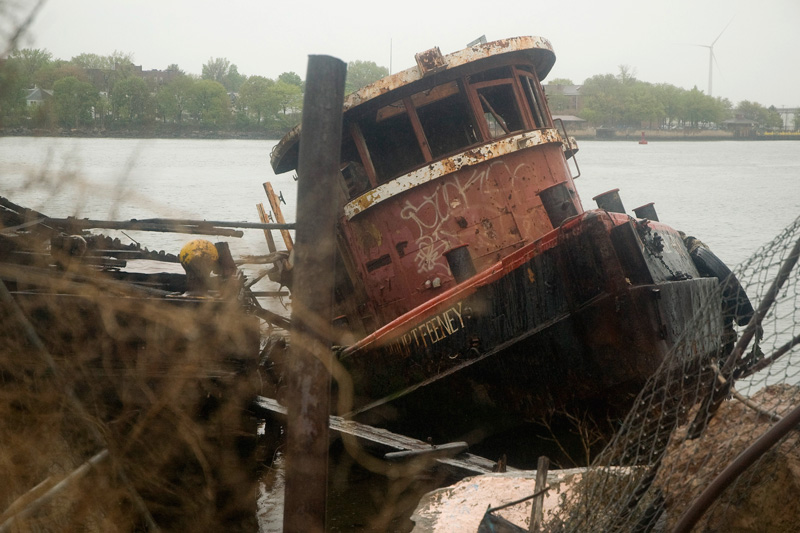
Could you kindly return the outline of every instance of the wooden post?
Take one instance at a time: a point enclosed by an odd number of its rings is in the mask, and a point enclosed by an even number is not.
[[[281,211],[278,196],[275,194],[270,182],[265,182],[263,185],[276,220],[279,224],[285,224],[285,220]],[[293,244],[291,236],[287,230],[280,230],[287,250],[291,252],[293,248]],[[298,194],[298,206],[302,206],[300,199]],[[299,212],[298,215],[297,219],[299,219]]]
[[[277,250],[271,231],[265,229],[264,232],[268,247],[270,253],[276,252]],[[270,221],[268,219],[262,203],[256,205],[258,211],[259,217],[262,223],[267,223]]]
[[[323,533],[325,526],[329,435],[330,375],[326,367],[331,364],[330,340],[325,334],[332,322],[335,252],[336,248],[335,229],[339,165],[346,63],[332,57],[311,55],[309,59],[303,110],[302,133],[299,149],[295,256],[290,358],[287,373],[287,435],[284,515],[284,533]]]
[[[532,509],[529,529],[530,533],[539,533],[543,520],[543,502],[545,494],[544,489],[547,484],[547,475],[549,467],[549,458],[542,456],[538,458],[537,468],[537,472],[534,491],[536,493],[542,493],[535,497],[532,503]]]

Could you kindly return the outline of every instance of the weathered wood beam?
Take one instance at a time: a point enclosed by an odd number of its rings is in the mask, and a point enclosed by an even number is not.
[[[346,63],[332,57],[311,55],[309,60],[303,109],[302,129],[303,135],[299,148],[298,180],[297,191],[298,202],[294,268],[293,299],[290,357],[287,372],[287,443],[286,454],[284,531],[288,533],[322,533],[325,529],[327,493],[328,447],[328,421],[331,379],[329,371],[332,355],[329,347],[332,340],[319,330],[332,323],[336,240],[335,233],[337,202],[336,192],[341,150],[342,116]],[[273,212],[280,223],[279,212],[273,204]]]

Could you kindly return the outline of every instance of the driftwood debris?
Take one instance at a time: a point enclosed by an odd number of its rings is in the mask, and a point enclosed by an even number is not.
[[[64,218],[57,218],[43,217],[40,222],[48,226],[60,228],[67,233],[78,233],[83,230],[100,228],[104,229],[127,230],[214,235],[234,237],[243,237],[243,232],[239,229],[286,230],[294,228],[294,224],[281,224],[242,222],[210,221],[202,220],[157,218],[123,221],[80,219],[72,217]]]
[[[378,428],[348,420],[338,416],[329,416],[329,428],[334,434],[354,436],[364,448],[398,451],[425,451],[433,449],[430,443]],[[463,452],[454,457],[436,457],[435,461],[439,468],[444,468],[455,475],[468,476],[492,473],[495,463],[488,459],[467,452]],[[265,416],[274,416],[283,417],[286,413],[286,408],[273,399],[257,396],[251,407],[255,413]],[[508,467],[510,473],[518,470]]]

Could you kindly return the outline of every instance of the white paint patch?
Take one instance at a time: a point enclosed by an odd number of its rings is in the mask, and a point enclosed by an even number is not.
[[[561,138],[556,129],[544,129],[526,132],[484,145],[480,147],[439,160],[417,170],[394,179],[375,188],[345,205],[344,210],[347,220],[379,203],[425,183],[445,177],[463,168],[494,159],[513,153],[519,150],[550,143],[562,142]]]

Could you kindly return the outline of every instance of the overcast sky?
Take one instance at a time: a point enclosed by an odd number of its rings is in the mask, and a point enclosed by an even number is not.
[[[640,80],[708,91],[709,49],[695,45],[709,45],[724,31],[714,47],[713,95],[727,97],[735,104],[744,99],[778,107],[800,107],[800,0],[583,0],[427,1],[229,0],[48,0],[21,46],[48,49],[56,58],[67,59],[81,53],[111,54],[115,51],[131,53],[144,70],[163,69],[174,62],[187,72],[199,74],[203,64],[213,57],[224,57],[236,64],[241,74],[273,77],[290,70],[305,78],[308,54],[329,54],[345,61],[368,60],[398,71],[414,65],[414,53],[438,46],[445,54],[464,48],[467,43],[483,35],[489,40],[522,35],[540,35],[551,40],[558,60],[549,77],[568,78],[579,84],[594,74],[618,73],[618,65],[628,65]]]

